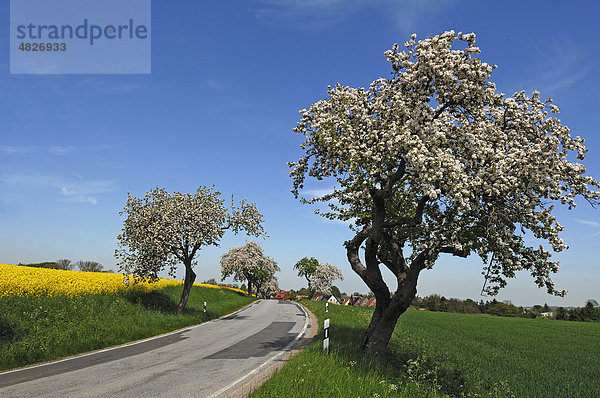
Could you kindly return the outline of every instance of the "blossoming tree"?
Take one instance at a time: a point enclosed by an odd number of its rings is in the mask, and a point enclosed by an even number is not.
[[[304,257],[294,265],[294,268],[298,270],[298,276],[304,276],[308,283],[308,287],[312,294],[319,292],[327,294],[331,294],[331,288],[334,280],[343,280],[343,276],[341,270],[335,266],[328,263],[324,264],[319,264],[318,260],[313,257],[310,258]]]
[[[263,250],[258,243],[252,241],[243,246],[231,249],[221,257],[222,277],[221,281],[230,276],[233,276],[234,280],[239,282],[248,281],[248,295],[252,294],[252,285],[256,288],[257,293],[267,297],[278,287],[275,272],[280,270],[275,260],[269,257],[265,256]]]
[[[181,312],[185,307],[196,276],[193,270],[194,258],[202,246],[217,245],[226,230],[231,230],[235,233],[244,230],[248,235],[259,236],[265,233],[262,226],[263,218],[254,203],[249,204],[243,199],[236,208],[233,203],[230,209],[226,208],[219,192],[210,187],[201,187],[193,194],[175,192],[171,194],[165,190],[157,187],[141,198],[128,195],[127,203],[120,215],[127,214],[121,234],[118,235],[119,247],[115,252],[121,271],[135,276],[137,280],[148,280],[153,281],[159,279],[158,273],[165,268],[169,268],[169,275],[174,277],[177,264],[182,262],[185,267],[185,275],[184,286],[177,312]]]
[[[565,295],[557,290],[549,274],[559,271],[559,263],[551,261],[550,247],[555,253],[567,247],[558,235],[563,228],[552,214],[555,203],[574,208],[577,195],[596,205],[599,199],[598,182],[585,175],[585,166],[570,159],[583,159],[586,151],[583,138],[571,136],[568,128],[555,115],[560,111],[550,99],[542,101],[537,90],[529,97],[522,91],[509,96],[499,93],[489,79],[494,68],[479,59],[474,35],[450,31],[418,42],[415,34],[402,48],[396,44],[384,53],[392,68],[392,77],[376,79],[368,89],[338,85],[328,90],[328,98],[300,111],[301,119],[294,131],[306,137],[301,147],[306,155],[290,164],[294,195],[298,197],[308,176],[336,183],[330,193],[308,200],[309,203],[328,202],[329,208],[323,216],[352,222],[355,236],[344,243],[350,265],[376,296],[377,304],[371,321],[362,338],[361,349],[377,353],[384,351],[399,317],[409,306],[416,293],[417,280],[422,270],[432,268],[441,253],[462,257],[475,253],[483,259],[487,293],[495,294],[519,270],[529,270],[537,285],[556,295]],[[382,266],[395,276],[397,288],[392,294],[382,275]],[[527,233],[550,246],[529,247],[523,239]]]

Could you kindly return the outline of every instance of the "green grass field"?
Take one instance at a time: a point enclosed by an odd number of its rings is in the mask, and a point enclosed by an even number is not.
[[[440,397],[449,396],[492,397],[600,397],[600,324],[457,314],[409,310],[401,317],[390,344],[390,354],[383,358],[374,358],[360,353],[357,349],[362,332],[369,322],[372,310],[365,308],[331,306],[327,315],[321,302],[304,302],[319,318],[319,338],[304,351],[296,356],[268,382],[252,394],[252,398],[277,396],[294,397],[320,396],[335,397]],[[322,354],[322,322],[326,317],[330,318],[331,351],[329,355]]]
[[[174,286],[148,293],[140,293],[84,296],[75,298],[59,297],[54,298],[9,296],[0,298],[0,370],[4,370],[116,345],[148,337],[203,322],[232,312],[254,300],[234,291],[193,286],[185,312],[179,315],[173,314],[181,294],[182,286]],[[203,312],[203,301],[207,301],[207,313]]]

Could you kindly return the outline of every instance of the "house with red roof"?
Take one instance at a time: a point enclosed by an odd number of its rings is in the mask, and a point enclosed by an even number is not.
[[[275,295],[275,299],[280,299],[287,300],[292,296],[292,292],[290,291],[281,291]]]

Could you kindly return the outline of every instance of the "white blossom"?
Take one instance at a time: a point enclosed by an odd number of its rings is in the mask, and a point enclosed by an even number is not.
[[[487,261],[493,255],[491,265],[485,268],[489,293],[495,293],[519,269],[529,269],[537,285],[561,296],[565,291],[557,291],[550,277],[558,268],[546,247],[530,248],[523,242],[526,231],[546,242],[554,252],[567,248],[559,235],[563,228],[551,213],[556,203],[575,208],[578,195],[594,205],[600,200],[599,183],[589,176],[582,164],[570,161],[572,155],[582,161],[586,152],[583,139],[572,135],[556,116],[560,110],[551,100],[542,100],[537,89],[529,97],[521,90],[510,97],[497,93],[495,84],[489,80],[495,67],[479,60],[480,49],[475,46],[475,34],[449,32],[416,42],[414,35],[402,50],[397,44],[384,53],[392,68],[392,77],[376,79],[368,88],[353,88],[338,84],[328,89],[328,97],[299,112],[301,119],[293,131],[306,137],[301,147],[306,155],[290,164],[294,195],[298,197],[308,177],[318,180],[336,179],[338,187],[331,193],[312,199],[310,203],[328,202],[330,210],[321,214],[326,217],[353,221],[357,236],[346,243],[349,260],[353,268],[371,288],[386,294],[379,272],[366,270],[384,265],[396,275],[400,286],[406,282],[412,264],[415,269],[431,268],[441,253],[465,256],[475,252]],[[364,261],[358,255],[358,247],[365,247]]]
[[[313,292],[319,292],[327,294],[331,294],[331,288],[335,280],[343,280],[343,276],[341,270],[335,266],[328,263],[324,264],[319,264],[315,269],[314,273],[310,276],[309,285],[309,289]]]
[[[171,194],[165,190],[157,187],[140,198],[129,195],[125,206],[120,215],[127,215],[121,232],[118,236],[119,247],[115,252],[121,271],[135,276],[136,280],[157,280],[160,271],[168,267],[170,276],[175,276],[176,265],[183,262],[186,272],[184,293],[180,306],[180,311],[185,303],[195,276],[192,270],[195,256],[202,246],[213,245],[217,246],[225,231],[229,229],[236,233],[243,230],[254,236],[263,235],[262,216],[254,204],[249,204],[243,199],[238,207],[233,205],[228,211],[220,197],[220,193],[211,187],[201,187],[193,194],[175,192]]]
[[[229,276],[233,276],[234,281],[242,282],[247,280],[249,295],[251,292],[253,284],[258,292],[266,297],[270,296],[273,291],[278,288],[277,280],[274,274],[280,270],[275,260],[269,257],[265,256],[263,250],[258,243],[250,241],[244,246],[233,248],[223,255],[220,261],[222,269],[222,280]]]

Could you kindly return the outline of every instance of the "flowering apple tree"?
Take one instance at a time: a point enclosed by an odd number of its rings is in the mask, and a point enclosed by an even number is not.
[[[196,276],[193,270],[194,258],[202,246],[217,245],[226,230],[232,230],[235,234],[243,230],[248,234],[255,236],[263,235],[262,216],[253,203],[249,204],[243,199],[236,208],[233,203],[230,209],[226,208],[219,192],[210,187],[201,187],[193,194],[175,192],[171,194],[165,190],[157,187],[141,198],[128,195],[127,203],[120,215],[126,215],[122,232],[118,236],[119,246],[115,253],[121,271],[127,274],[133,274],[137,281],[154,281],[159,279],[158,273],[167,267],[169,274],[174,277],[177,264],[182,262],[185,267],[184,289],[176,312],[181,312],[185,307]]]
[[[349,264],[376,296],[377,304],[371,322],[363,336],[360,348],[376,353],[384,351],[399,317],[409,306],[416,293],[417,280],[422,270],[432,268],[441,253],[462,257],[477,253],[484,262],[488,293],[494,294],[519,270],[529,270],[537,285],[556,295],[566,294],[556,289],[550,274],[558,271],[559,264],[551,260],[550,248],[557,253],[567,247],[558,235],[563,228],[551,213],[557,203],[573,208],[578,195],[594,205],[598,204],[600,184],[586,173],[585,167],[571,159],[583,159],[586,151],[583,138],[571,136],[569,129],[555,116],[560,110],[550,99],[542,100],[537,90],[529,97],[522,91],[509,96],[496,92],[496,86],[489,79],[494,68],[477,57],[480,51],[475,45],[475,35],[451,31],[417,42],[415,34],[402,48],[397,44],[384,53],[392,68],[392,77],[376,79],[368,88],[351,88],[339,84],[328,90],[328,98],[300,111],[301,119],[294,131],[306,137],[301,147],[306,155],[290,164],[294,195],[298,198],[308,176],[336,184],[330,193],[306,201],[310,203],[326,202],[330,209],[321,213],[326,217],[351,222],[356,235],[344,243]],[[396,277],[397,289],[392,294],[382,276],[382,265]],[[529,234],[547,245],[534,248],[525,244],[525,234]]]
[[[280,289],[278,282],[278,278],[274,275],[273,277],[261,286],[261,291],[263,296],[266,297],[271,297],[279,293]]]
[[[313,274],[310,279],[309,286],[309,290],[313,292],[319,292],[327,294],[332,294],[331,290],[333,282],[336,280],[343,280],[343,276],[341,270],[337,267],[328,263],[324,264],[320,264],[315,270]]]
[[[256,288],[257,294],[261,294],[267,298],[273,290],[278,288],[277,281],[274,275],[276,271],[280,271],[276,261],[269,257],[265,256],[263,250],[258,243],[252,241],[243,246],[231,249],[221,257],[222,277],[221,281],[230,276],[233,276],[234,280],[239,282],[248,281],[248,295],[252,295],[252,285]]]

